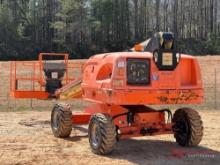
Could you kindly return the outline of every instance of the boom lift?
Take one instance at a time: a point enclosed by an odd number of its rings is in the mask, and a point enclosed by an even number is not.
[[[176,51],[174,37],[172,33],[164,33],[160,32],[155,34],[152,38],[145,42],[137,45],[129,52],[124,52],[101,54],[93,56],[83,63],[83,75],[71,81],[67,78],[67,84],[63,85],[64,78],[67,71],[68,62],[57,67],[53,64],[43,64],[40,57],[40,69],[45,71],[46,80],[42,81],[42,75],[36,80],[41,85],[45,87],[42,94],[35,98],[49,98],[54,97],[59,99],[76,98],[82,97],[83,99],[94,103],[88,107],[81,113],[72,112],[69,105],[62,103],[58,103],[53,107],[51,115],[51,126],[53,134],[57,137],[64,138],[70,136],[72,129],[72,125],[76,125],[89,124],[88,132],[90,145],[93,152],[97,154],[108,154],[113,150],[118,140],[133,137],[150,135],[173,134],[178,144],[182,146],[195,146],[199,144],[202,139],[203,133],[203,126],[201,118],[197,111],[190,108],[181,108],[176,110],[174,114],[168,109],[156,110],[145,105],[193,104],[200,104],[203,99],[203,91],[199,65],[195,57],[187,55],[181,54]],[[30,97],[30,95],[22,95],[22,91],[17,91],[17,87],[12,93],[17,97],[26,96]]]

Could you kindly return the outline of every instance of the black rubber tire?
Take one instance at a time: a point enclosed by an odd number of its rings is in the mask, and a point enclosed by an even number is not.
[[[113,150],[116,144],[116,127],[113,122],[111,117],[110,116],[98,113],[92,116],[89,123],[89,141],[92,152],[99,155],[103,155],[110,154]],[[98,130],[93,130],[96,128]]]
[[[51,117],[51,125],[52,131],[55,137],[64,138],[66,138],[70,136],[72,129],[72,113],[69,105],[67,104],[61,103],[57,103],[59,104],[55,104],[52,110]]]
[[[173,126],[174,136],[175,138],[177,143],[182,146],[186,146],[190,147],[192,146],[196,146],[201,142],[203,135],[203,123],[200,116],[198,112],[190,108],[182,108],[175,111],[173,118],[174,128]]]

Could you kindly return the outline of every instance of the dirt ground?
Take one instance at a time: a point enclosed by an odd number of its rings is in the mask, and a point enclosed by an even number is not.
[[[82,127],[74,128],[70,138],[64,139],[55,138],[52,134],[50,126],[50,111],[33,111],[11,112],[0,112],[0,164],[14,164],[18,165],[23,164],[85,164],[101,164],[144,164],[142,165],[153,164],[173,165],[180,164],[216,164],[220,164],[220,128],[219,111],[215,110],[201,110],[200,113],[204,122],[204,137],[199,147],[191,148],[184,148],[177,145],[172,135],[166,135],[150,137],[144,137],[127,140],[119,141],[113,153],[108,156],[98,156],[92,153],[89,146],[86,126]]]

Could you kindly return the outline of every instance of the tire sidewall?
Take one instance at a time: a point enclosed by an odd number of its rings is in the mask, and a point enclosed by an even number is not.
[[[201,117],[198,112],[191,108],[181,108],[175,111],[173,119],[174,125],[175,128],[175,124],[178,120],[183,119],[184,119],[188,126],[188,129],[187,138],[184,139],[184,140],[178,137],[178,136],[182,136],[181,135],[174,131],[174,137],[176,138],[176,142],[180,145],[184,147],[186,146],[187,147],[196,146],[201,142],[203,135],[203,125]],[[200,124],[195,124],[195,123],[199,123]]]
[[[56,106],[55,106],[52,111],[51,116],[51,125],[52,131],[56,137],[59,137],[60,121],[55,121],[58,123],[58,127],[56,128],[55,128],[53,120],[54,120],[54,116],[56,112],[58,116],[59,115],[61,114],[61,110]]]
[[[188,118],[187,113],[181,109],[179,109],[177,113],[180,113],[177,115],[180,115],[181,113],[182,117],[182,121],[184,121],[188,128],[186,129],[188,129],[188,133],[186,139],[185,137],[184,141],[181,141],[180,137],[179,137],[180,135],[179,134],[175,132],[174,135],[176,139],[177,142],[182,146],[187,146],[187,144],[190,138],[191,134],[191,124],[189,120],[189,116]],[[177,116],[177,121],[174,122],[178,122],[179,118]]]
[[[93,150],[98,150],[101,146],[102,141],[102,137],[100,137],[100,141],[98,142],[97,146],[94,146],[92,140],[92,134],[91,130],[92,132],[92,128],[95,124],[96,125],[100,128],[98,129],[102,129],[100,127],[100,123],[97,119],[96,116],[92,116],[92,117],[89,123],[89,133],[88,131],[89,138],[89,142],[92,149]]]
[[[52,131],[55,137],[64,138],[66,138],[70,136],[72,129],[72,113],[68,104],[56,104],[52,110],[51,115],[51,125]],[[56,112],[57,114],[57,118],[54,120],[54,116]],[[53,121],[57,121],[56,122],[56,126],[55,126]]]

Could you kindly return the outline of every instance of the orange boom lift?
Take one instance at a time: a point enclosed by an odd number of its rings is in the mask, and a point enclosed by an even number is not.
[[[173,134],[178,144],[182,146],[195,146],[199,144],[202,139],[203,133],[203,127],[200,115],[194,110],[190,108],[181,108],[176,110],[174,114],[168,109],[156,110],[145,105],[189,104],[198,104],[202,102],[203,98],[203,91],[199,65],[196,59],[192,56],[181,54],[176,51],[174,37],[172,33],[164,32],[160,32],[155,34],[152,38],[136,46],[129,52],[124,52],[95,55],[87,60],[77,64],[82,71],[82,76],[70,78],[70,63],[66,54],[40,54],[39,61],[32,65],[33,69],[39,68],[39,74],[34,73],[31,79],[33,83],[33,87],[31,91],[26,91],[18,89],[18,80],[27,80],[24,78],[19,78],[16,73],[16,65],[12,63],[11,84],[11,95],[17,98],[33,98],[44,99],[55,98],[59,99],[80,98],[95,103],[88,107],[81,113],[72,113],[70,106],[63,103],[56,104],[52,110],[51,117],[51,125],[53,133],[56,137],[64,138],[70,136],[72,129],[72,125],[77,125],[88,124],[89,143],[93,152],[97,154],[109,154],[114,148],[117,140],[133,137],[149,135]],[[43,56],[56,56],[64,56],[63,63],[43,61]],[[35,82],[40,86],[39,90],[35,90]],[[76,62],[73,66],[76,66]]]

